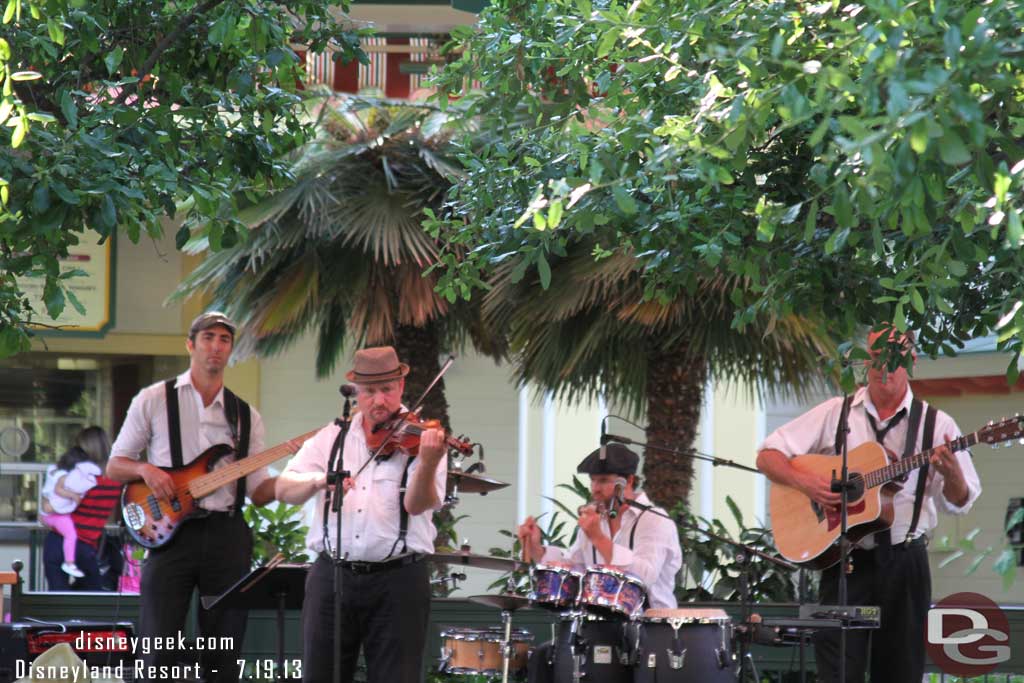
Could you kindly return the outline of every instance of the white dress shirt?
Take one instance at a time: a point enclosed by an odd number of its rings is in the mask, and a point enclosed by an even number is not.
[[[138,461],[145,450],[147,462],[159,467],[172,467],[165,387],[162,380],[141,390],[133,399],[121,429],[112,447],[112,457],[124,457]],[[204,406],[201,395],[192,383],[190,371],[186,370],[176,380],[181,431],[182,461],[187,465],[212,446],[220,444],[232,445],[231,431],[225,415],[223,386],[209,406]],[[198,501],[199,507],[213,511],[227,511],[233,507],[237,482],[231,482]],[[255,455],[264,451],[264,428],[261,415],[252,407],[248,455]],[[271,475],[264,466],[246,476],[246,491],[251,492]],[[223,458],[219,464],[226,464],[230,460]]]
[[[839,397],[826,401],[784,425],[769,435],[760,448],[777,450],[789,457],[811,453],[835,455],[835,437],[843,400]],[[969,452],[965,450],[956,453],[968,490],[968,497],[963,506],[957,506],[946,499],[942,491],[944,479],[934,466],[930,466],[919,519],[913,538],[930,533],[938,522],[938,505],[950,514],[965,515],[981,493],[981,484]],[[867,416],[873,417],[879,430],[885,429],[891,419],[881,421],[865,386],[854,394],[850,409],[847,447],[849,451],[876,438]],[[894,544],[905,541],[910,527],[920,469],[909,474],[894,498],[894,521],[891,527],[891,539]],[[893,416],[905,408],[907,413],[884,437],[884,446],[899,457],[903,455],[913,394],[909,387],[903,401]],[[961,435],[960,429],[949,415],[939,409],[936,416],[933,446],[938,446]],[[914,450],[915,454],[921,452],[925,411],[923,411]],[[874,537],[866,537],[859,545],[866,548],[874,547]]]
[[[344,496],[342,508],[342,535],[341,556],[351,561],[379,561],[402,553],[402,544],[398,540],[400,524],[399,491],[403,475],[410,458],[397,452],[389,458],[371,463],[355,480],[355,487]],[[332,423],[307,440],[285,468],[285,472],[304,473],[326,473],[331,450],[341,427]],[[362,413],[357,413],[353,419],[344,443],[343,467],[354,476],[371,457],[362,425]],[[417,515],[409,515],[406,539],[407,552],[433,553],[436,531],[432,521],[431,510]],[[325,490],[314,496],[314,518],[306,539],[306,546],[316,554],[325,550],[323,532]],[[434,480],[438,501],[444,501],[447,473],[446,459],[442,457],[436,469]],[[332,547],[336,547],[336,513],[330,512],[328,526]],[[419,457],[411,459],[406,485],[411,485],[414,474],[422,461]]]
[[[637,508],[627,507],[620,516],[621,524],[613,539],[613,551],[611,559],[604,557],[600,552],[596,552],[597,564],[610,565],[636,576],[645,583],[651,608],[676,608],[677,602],[674,592],[677,575],[683,563],[677,528],[672,521],[653,512],[665,512],[660,508],[644,513]],[[546,563],[562,561],[583,565],[593,566],[596,548],[587,535],[579,529],[575,542],[566,550],[548,546],[541,561]],[[650,499],[641,491],[634,497],[640,504],[651,505]],[[611,537],[609,520],[605,518],[601,520],[601,528],[605,535]],[[634,526],[636,531],[632,550],[629,545]]]

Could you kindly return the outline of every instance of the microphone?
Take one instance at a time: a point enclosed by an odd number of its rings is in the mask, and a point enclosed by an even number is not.
[[[607,451],[606,446],[607,442],[606,425],[607,416],[601,419],[600,430],[600,437],[599,442],[600,446],[599,459],[603,463],[607,458]]]
[[[343,384],[339,387],[339,391],[345,399],[342,419],[346,422],[348,422],[350,417],[351,399],[356,394],[356,387],[352,384]]]
[[[609,507],[608,512],[609,519],[613,519],[617,517],[618,513],[618,506],[624,505],[623,492],[627,484],[627,480],[622,477],[618,477],[614,483],[614,490],[612,498],[612,503]]]
[[[602,447],[612,440],[611,436],[607,434],[606,428],[607,416],[602,418],[600,428],[600,444]],[[602,452],[601,458],[604,459],[604,452]]]

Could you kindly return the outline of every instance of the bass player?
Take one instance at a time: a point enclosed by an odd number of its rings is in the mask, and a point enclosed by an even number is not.
[[[171,477],[160,468],[185,466],[214,444],[232,444],[238,458],[263,451],[264,429],[260,415],[223,385],[223,373],[235,343],[236,325],[222,313],[212,311],[200,315],[191,323],[186,344],[190,357],[189,369],[175,378],[146,387],[134,397],[108,460],[107,476],[125,483],[142,479],[159,499],[170,500],[175,494]],[[264,467],[235,482],[230,483],[198,502],[209,513],[182,526],[170,543],[150,551],[142,570],[139,630],[141,637],[165,637],[158,642],[175,643],[184,626],[194,588],[204,595],[223,593],[250,570],[253,537],[240,511],[247,492],[254,505],[265,505],[274,499],[275,480]],[[202,636],[222,649],[202,649],[199,667],[206,683],[238,681],[238,658],[244,636],[247,616],[245,609],[223,608],[199,609],[199,629]],[[181,659],[190,657],[171,648],[153,648],[143,654],[145,680],[159,680]],[[146,451],[146,461],[139,460],[141,452]]]

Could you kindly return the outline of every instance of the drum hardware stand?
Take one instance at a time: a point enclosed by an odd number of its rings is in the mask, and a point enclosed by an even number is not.
[[[503,627],[503,639],[501,643],[502,659],[502,683],[508,683],[509,668],[512,655],[511,634],[511,610],[501,610],[501,616]]]
[[[585,650],[586,646],[585,639],[579,635],[579,629],[585,613],[579,609],[570,611],[572,622],[571,620],[569,643],[573,666],[572,679],[573,683],[579,683],[583,680],[584,675],[581,669],[585,661]]]

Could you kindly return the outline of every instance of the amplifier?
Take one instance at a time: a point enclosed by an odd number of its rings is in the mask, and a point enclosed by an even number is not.
[[[94,668],[103,669],[109,666],[110,670],[123,664],[122,672],[125,683],[134,682],[134,658],[127,643],[134,634],[133,625],[129,622],[99,622],[71,620],[59,622],[46,622],[34,621],[0,624],[0,683],[12,683],[25,674],[26,668],[39,655],[58,643],[68,643],[78,656],[84,661],[91,672]]]

